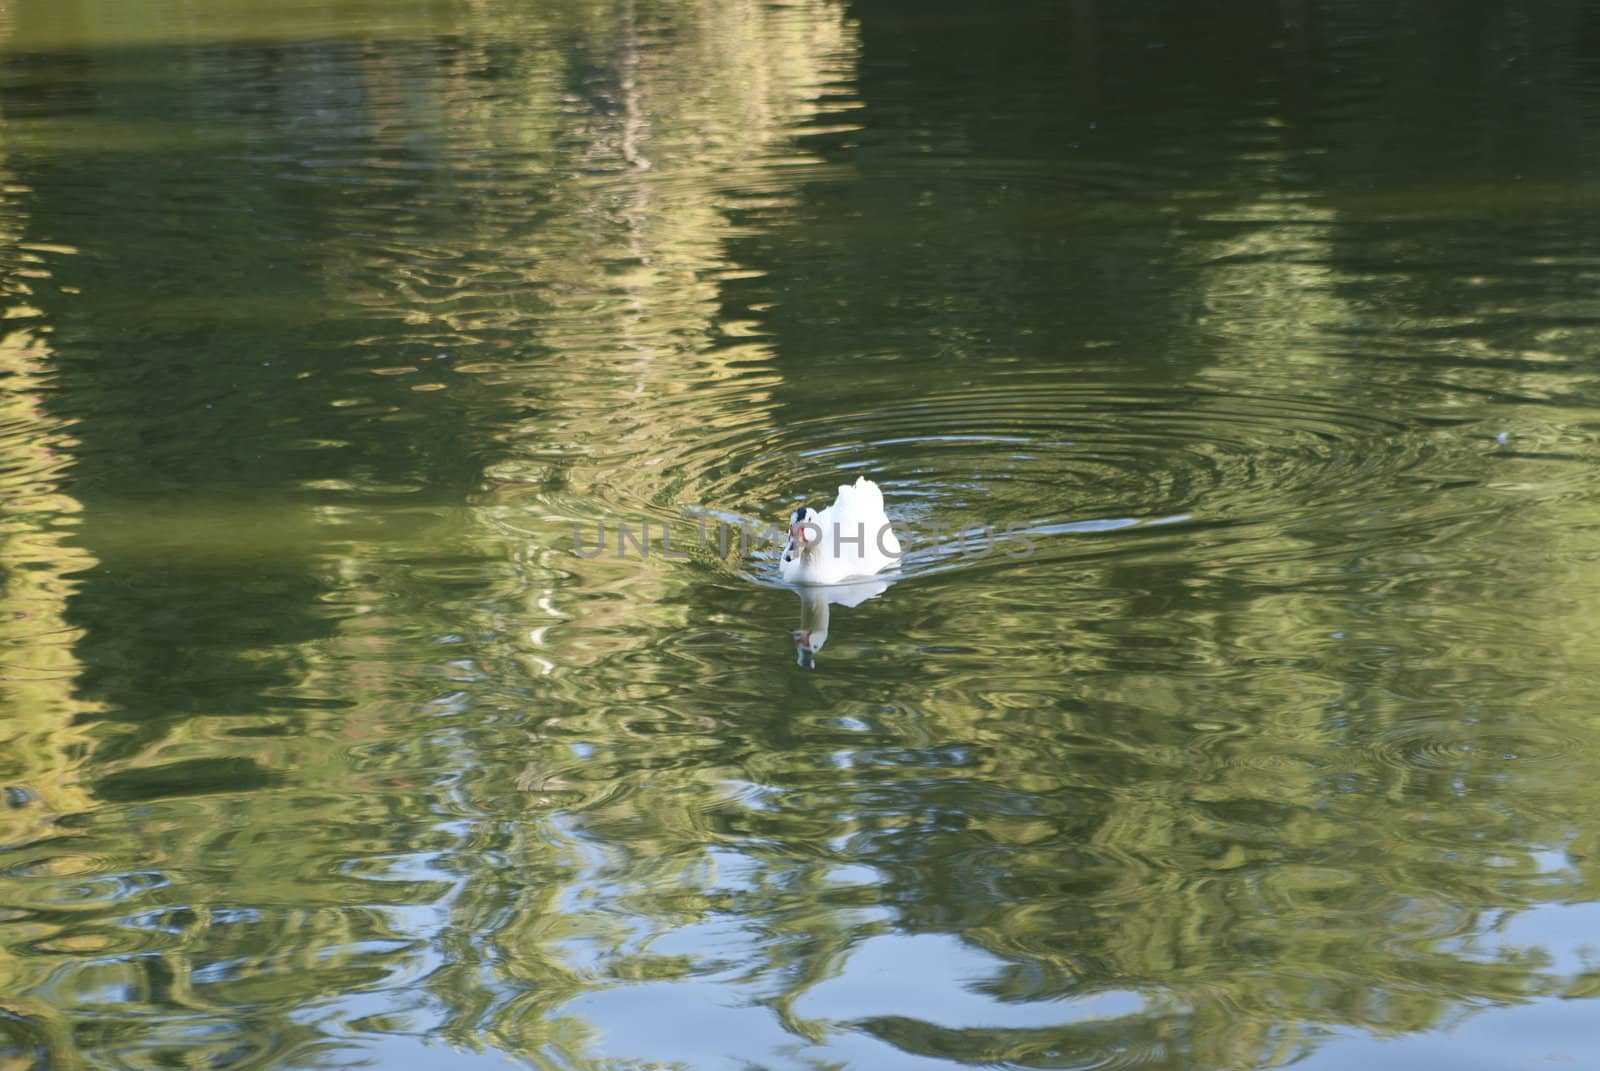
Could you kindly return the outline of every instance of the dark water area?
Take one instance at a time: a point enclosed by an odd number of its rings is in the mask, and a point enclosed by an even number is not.
[[[1600,708],[1600,9],[1591,4],[1037,2],[338,0],[0,0],[0,1068],[832,1068],[1495,1069],[1600,1060]],[[772,528],[862,475],[878,482],[907,552],[899,569],[847,595],[782,585]]]

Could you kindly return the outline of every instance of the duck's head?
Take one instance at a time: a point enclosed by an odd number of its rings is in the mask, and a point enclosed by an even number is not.
[[[789,537],[782,560],[788,562],[813,553],[820,542],[821,533],[816,511],[808,507],[800,507],[794,511],[789,528]]]

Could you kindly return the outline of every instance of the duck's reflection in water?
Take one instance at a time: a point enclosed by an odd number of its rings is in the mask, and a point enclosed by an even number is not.
[[[796,648],[798,665],[804,668],[816,668],[816,655],[825,644],[828,636],[831,605],[854,607],[884,591],[893,582],[893,578],[879,578],[832,585],[806,585],[795,589],[801,601],[800,626],[792,632]]]

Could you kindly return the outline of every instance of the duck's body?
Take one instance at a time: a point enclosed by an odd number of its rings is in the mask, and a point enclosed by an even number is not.
[[[780,561],[780,576],[787,583],[812,585],[835,584],[876,574],[899,561],[901,548],[884,511],[883,496],[876,484],[862,476],[852,485],[840,485],[834,503],[819,513],[804,507],[795,511],[791,521],[789,542]]]

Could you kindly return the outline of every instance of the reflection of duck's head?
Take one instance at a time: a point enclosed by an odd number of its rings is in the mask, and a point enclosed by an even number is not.
[[[796,588],[796,593],[801,601],[801,615],[799,627],[792,632],[797,652],[797,663],[804,668],[816,668],[816,655],[828,640],[830,608],[834,605],[852,608],[886,590],[892,582],[892,578],[877,578],[843,584],[827,585],[807,585]]]
[[[800,626],[792,632],[797,652],[797,664],[803,668],[815,668],[815,656],[827,641],[829,618],[829,603],[824,589],[812,587],[799,592],[802,604]]]

